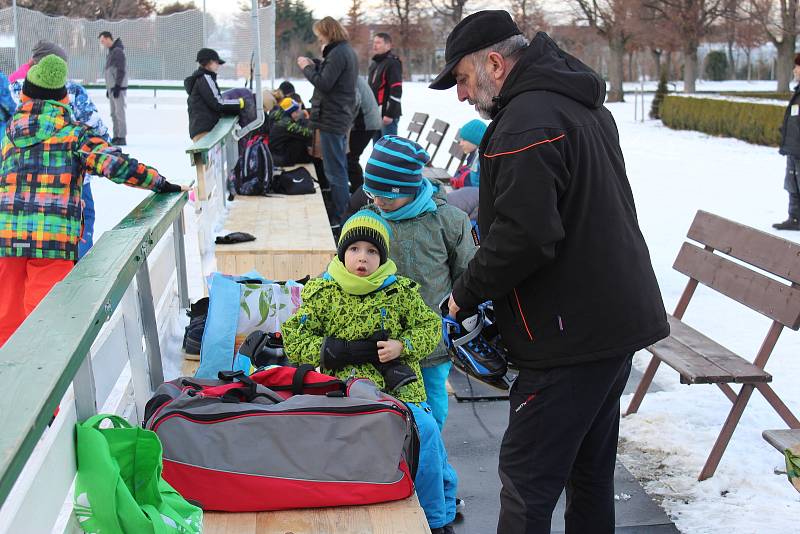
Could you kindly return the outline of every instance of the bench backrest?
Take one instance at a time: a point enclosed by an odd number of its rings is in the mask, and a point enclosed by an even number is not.
[[[701,210],[696,215],[687,235],[691,239],[702,244],[704,249],[685,241],[673,265],[676,270],[779,323],[795,330],[800,329],[800,245],[795,243]],[[775,279],[725,257],[730,257],[772,274]]]
[[[423,130],[428,120],[428,114],[417,112],[415,112],[408,126],[409,139],[412,139],[412,135],[416,133],[416,139],[413,139],[418,143],[420,138]]]
[[[441,145],[443,139],[448,130],[450,125],[446,122],[439,119],[435,119],[430,131],[429,132],[426,137],[427,144],[425,149],[430,155],[430,148],[434,146],[434,151],[431,155],[428,165],[432,166],[440,145]]]
[[[445,165],[445,169],[449,170],[451,165],[454,160],[458,161],[457,168],[463,165],[466,155],[463,150],[460,143],[461,139],[459,135],[456,135],[448,151],[450,157],[446,166]]]

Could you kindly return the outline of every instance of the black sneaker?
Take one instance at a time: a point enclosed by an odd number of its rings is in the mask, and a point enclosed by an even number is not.
[[[800,221],[796,218],[791,217],[786,220],[782,222],[773,224],[772,227],[779,230],[789,230],[796,231],[800,230]]]
[[[123,137],[115,137],[111,139],[111,144],[117,146],[126,146],[126,139]]]

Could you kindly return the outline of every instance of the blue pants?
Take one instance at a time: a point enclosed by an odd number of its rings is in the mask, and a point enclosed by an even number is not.
[[[320,136],[324,170],[331,189],[332,213],[328,213],[332,227],[343,224],[342,219],[346,211],[350,197],[346,154],[347,150],[347,135],[321,131]]]
[[[93,197],[91,189],[90,183],[84,183],[82,190],[82,200],[84,201],[83,214],[83,234],[81,239],[78,244],[78,259],[82,258],[89,250],[93,244],[93,236],[95,220],[95,210]]]
[[[448,361],[432,367],[421,367],[422,375],[428,403],[431,409],[432,414],[438,426],[441,432],[444,426],[448,413],[448,395],[446,387],[446,382],[453,363]]]
[[[412,412],[419,432],[420,445],[419,463],[414,483],[417,495],[431,529],[440,528],[452,522],[455,518],[456,494],[458,479],[454,469],[448,464],[447,453],[439,429],[427,403],[414,404],[406,403]]]

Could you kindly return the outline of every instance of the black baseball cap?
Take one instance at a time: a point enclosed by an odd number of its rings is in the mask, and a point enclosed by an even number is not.
[[[202,63],[213,60],[221,65],[226,62],[220,58],[218,53],[214,50],[209,48],[203,48],[198,51],[196,60],[198,63]]]
[[[470,15],[458,23],[449,35],[446,42],[445,57],[446,64],[443,70],[429,86],[430,89],[441,90],[448,89],[456,84],[452,71],[463,57],[474,52],[481,50],[515,35],[522,34],[508,12],[504,10],[483,10]]]

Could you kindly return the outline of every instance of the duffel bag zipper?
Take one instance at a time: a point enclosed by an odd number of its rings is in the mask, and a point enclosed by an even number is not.
[[[382,411],[389,411],[405,418],[406,414],[404,410],[392,405],[373,405],[371,406],[355,406],[335,408],[325,408],[313,409],[301,408],[270,412],[266,412],[262,410],[250,410],[239,412],[233,412],[213,414],[195,414],[183,411],[175,411],[161,417],[156,420],[151,427],[155,432],[160,424],[165,420],[174,416],[201,423],[210,423],[230,419],[253,415],[258,416],[265,416],[308,413],[309,414],[336,414],[347,415],[363,413],[374,413]]]

